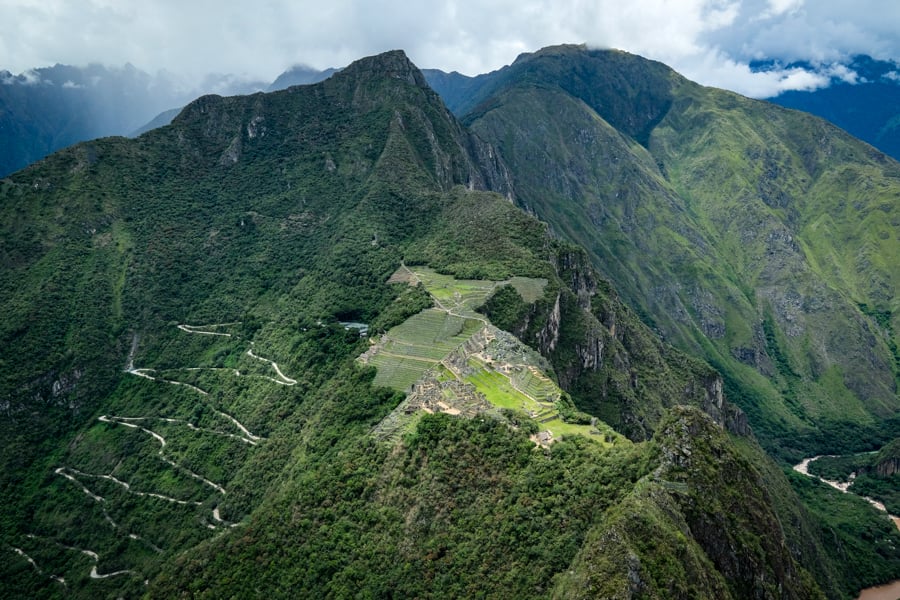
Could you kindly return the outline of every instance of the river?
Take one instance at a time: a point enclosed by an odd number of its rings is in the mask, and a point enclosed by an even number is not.
[[[857,600],[900,600],[900,580],[896,580],[886,584],[872,587],[861,590]],[[851,481],[846,483],[828,480],[809,473],[808,468],[810,463],[824,456],[834,456],[832,455],[821,455],[808,458],[793,466],[794,470],[807,476],[815,478],[844,493],[853,493],[848,491],[853,477],[851,474]],[[863,497],[879,511],[887,512],[884,504],[868,497]],[[900,531],[900,516],[888,515],[894,523]]]
[[[857,600],[898,600],[900,597],[900,579],[888,584],[880,586],[872,587],[862,590]]]

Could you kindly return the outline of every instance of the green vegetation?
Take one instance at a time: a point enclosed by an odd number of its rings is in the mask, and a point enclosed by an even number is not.
[[[769,450],[786,460],[839,449],[833,445],[893,436],[884,421],[897,410],[897,328],[898,238],[895,230],[898,165],[816,118],[690,83],[662,65],[624,53],[561,45],[521,57],[513,65],[478,80],[471,101],[456,108],[475,132],[496,145],[516,178],[517,201],[549,223],[557,234],[584,247],[594,267],[611,280],[642,319],[683,350],[703,357],[723,373],[734,400],[746,411],[757,434]],[[498,318],[514,320],[521,308],[507,292],[492,308]]]
[[[489,317],[492,322],[502,329],[512,331],[525,317],[528,310],[528,304],[513,285],[505,285],[498,288],[490,297],[480,309]]]
[[[876,452],[839,456],[822,456],[809,464],[809,473],[827,480],[842,482],[852,482],[848,490],[858,496],[871,498],[882,503],[890,514],[897,515],[900,511],[900,474],[897,470],[900,442],[895,439]]]
[[[834,564],[835,572],[843,583],[844,593],[853,597],[859,589],[895,578],[896,558],[893,553],[893,548],[896,544],[897,528],[892,522],[863,500],[852,494],[844,494],[810,478],[794,473],[788,473],[791,485],[811,513],[828,525],[827,534],[832,542],[823,546]]]
[[[618,73],[629,98],[609,106],[617,131],[592,115],[592,128],[562,131],[557,143],[601,131],[597,147],[615,153],[620,165],[592,181],[629,197],[629,208],[582,219],[569,201],[555,204],[570,220],[553,233],[587,232],[597,221],[635,225],[601,242],[616,248],[611,272],[628,273],[656,302],[632,312],[591,265],[602,255],[595,244],[584,250],[550,235],[549,228],[512,204],[508,165],[449,114],[418,72],[399,51],[358,62],[318,85],[236,98],[201,97],[171,123],[136,140],[100,140],[75,146],[0,182],[0,595],[7,597],[536,597],[644,593],[650,597],[834,597],[899,573],[897,535],[869,510],[833,515],[816,486],[798,492],[815,510],[807,514],[785,475],[755,444],[744,413],[723,396],[723,386],[749,390],[751,418],[792,415],[778,425],[784,432],[818,414],[833,415],[850,368],[817,370],[830,395],[818,404],[809,401],[817,338],[789,335],[778,296],[772,298],[772,337],[796,377],[797,407],[781,403],[787,370],[761,390],[747,384],[763,372],[743,363],[725,381],[704,361],[667,346],[638,315],[668,333],[664,304],[677,319],[700,321],[710,334],[720,330],[716,294],[682,284],[669,295],[640,269],[641,254],[630,254],[637,229],[654,219],[678,223],[640,194],[675,201],[645,149],[654,145],[659,123],[672,124],[668,72],[616,53],[606,74]],[[718,257],[690,262],[704,240],[688,227],[659,239],[677,263],[661,277],[716,275]],[[736,330],[726,326],[732,342],[758,334],[757,323],[737,318],[757,308],[752,290],[729,262]],[[581,123],[585,105],[541,93],[519,99],[539,107],[548,101],[562,114],[548,125]],[[519,201],[539,196],[543,190],[510,158]],[[575,87],[598,95],[592,102],[614,100],[616,85]],[[586,176],[571,152],[572,168],[552,171],[548,178]],[[708,337],[712,356],[734,366]],[[629,115],[634,101],[645,109],[639,122]],[[370,338],[344,323],[369,325]],[[860,553],[842,568],[846,547]]]
[[[850,475],[857,472],[862,468],[868,466],[872,461],[872,453],[842,456],[822,456],[809,463],[809,473],[822,478],[834,481],[845,482],[850,480]]]
[[[887,477],[880,477],[867,472],[855,477],[851,490],[854,494],[875,499],[883,504],[889,513],[893,515],[900,513],[900,475],[894,474]]]
[[[507,339],[497,342],[491,338],[502,334],[482,317],[468,318],[461,315],[474,314],[471,308],[484,305],[485,298],[509,289],[525,305],[517,289],[522,289],[534,302],[539,298],[548,281],[516,277],[508,284],[487,280],[459,280],[425,267],[408,267],[404,265],[390,279],[394,281],[405,281],[428,292],[437,308],[428,308],[391,329],[381,338],[372,340],[373,346],[360,357],[360,361],[378,368],[374,384],[392,388],[398,391],[410,391],[413,384],[434,376],[440,395],[426,401],[425,408],[458,414],[464,410],[457,405],[466,403],[466,395],[483,398],[503,415],[509,415],[511,423],[520,425],[523,417],[537,422],[537,429],[549,431],[552,440],[564,435],[582,435],[605,442],[620,439],[611,428],[576,410],[554,382],[536,366],[546,364],[533,350]],[[413,413],[404,418],[392,413],[379,429],[382,436],[387,432],[410,431],[411,424],[417,424],[420,416]],[[446,382],[458,382],[471,388],[468,394],[461,395]],[[406,404],[394,411],[411,412]]]

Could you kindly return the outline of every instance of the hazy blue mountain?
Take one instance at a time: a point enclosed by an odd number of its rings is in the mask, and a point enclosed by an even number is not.
[[[340,69],[330,68],[320,71],[304,65],[297,65],[277,76],[275,80],[267,89],[267,91],[275,91],[296,85],[305,85],[319,82],[331,76]]]
[[[450,110],[458,116],[462,114],[465,108],[477,94],[479,89],[493,79],[495,72],[473,76],[464,75],[454,71],[449,73],[436,69],[423,69],[422,72],[428,83],[441,97]]]
[[[118,69],[97,65],[78,67],[59,64],[52,67],[34,69],[19,75],[0,70],[0,157],[0,176],[4,176],[42,158],[53,151],[81,141],[112,135],[128,135],[140,129],[157,115],[176,106],[181,106],[204,93],[236,94],[253,92],[265,88],[264,84],[240,80],[230,76],[212,75],[197,84],[188,86],[165,74],[151,75],[129,65]]]
[[[812,113],[828,120],[900,161],[900,64],[893,61],[880,61],[864,55],[856,57],[845,66],[859,77],[851,83],[844,78],[833,76],[829,87],[811,91],[790,91],[768,99],[779,105]],[[756,63],[755,68],[765,70],[770,63]],[[814,65],[796,64],[812,70]]]
[[[136,137],[148,131],[170,124],[173,119],[179,114],[182,109],[181,107],[167,110],[160,113],[150,121],[129,134],[129,137]]]
[[[273,83],[266,87],[266,91],[278,91],[296,85],[306,85],[319,82],[336,73],[339,69],[331,68],[321,71],[302,65],[297,65],[279,75]],[[174,108],[160,113],[150,121],[130,134],[136,136],[147,131],[169,124],[181,110],[181,108]]]

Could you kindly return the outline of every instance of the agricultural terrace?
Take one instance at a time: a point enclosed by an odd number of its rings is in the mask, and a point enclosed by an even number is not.
[[[482,315],[475,311],[498,286],[511,284],[527,302],[533,302],[542,296],[547,280],[516,277],[507,281],[459,280],[424,267],[408,267],[404,265],[391,278],[391,282],[414,285],[421,283],[433,298],[435,307],[424,310],[387,332],[361,357],[360,361],[378,367],[374,384],[406,392],[429,374],[437,383],[458,382],[471,386],[496,408],[520,411],[537,421],[555,438],[561,435],[581,434],[596,439],[597,429],[591,426],[566,423],[561,420],[557,405],[562,394],[557,385],[536,366],[539,360],[531,356],[535,353],[517,340],[518,352],[504,352],[502,361],[492,354],[493,340],[502,334]],[[437,405],[453,404],[453,395],[445,385],[441,397],[434,400]],[[397,422],[388,429],[399,426]]]
[[[411,385],[422,377],[427,370],[435,367],[449,354],[464,343],[476,332],[485,326],[482,321],[454,315],[445,310],[432,307],[417,314],[387,332],[370,352],[369,364],[378,367],[374,384],[402,391],[408,391]]]

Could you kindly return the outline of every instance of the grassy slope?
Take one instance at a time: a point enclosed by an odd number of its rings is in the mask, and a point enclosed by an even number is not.
[[[874,435],[896,408],[895,305],[897,236],[892,224],[898,165],[814,118],[691,84],[654,63],[628,55],[562,47],[524,57],[498,78],[492,96],[473,108],[466,118],[476,132],[498,145],[514,176],[519,202],[550,223],[556,232],[585,246],[598,269],[613,280],[644,320],[684,349],[703,355],[724,373],[729,394],[744,408],[767,447],[785,456],[797,456],[813,449],[852,444],[862,430]],[[640,86],[646,87],[646,111],[635,111],[630,98]]]

